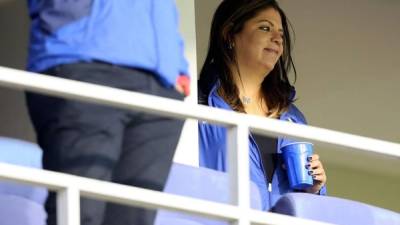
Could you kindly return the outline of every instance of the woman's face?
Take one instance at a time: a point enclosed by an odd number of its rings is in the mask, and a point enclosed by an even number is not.
[[[245,22],[244,26],[241,32],[237,33],[234,37],[234,47],[237,61],[241,70],[244,69],[265,75],[269,73],[274,67],[283,52],[283,32],[281,18],[279,12],[273,8],[269,8],[259,12],[255,17]]]

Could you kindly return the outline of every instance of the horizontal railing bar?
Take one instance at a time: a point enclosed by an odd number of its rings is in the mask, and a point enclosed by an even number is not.
[[[137,206],[148,208],[160,208],[170,210],[179,210],[190,213],[195,212],[201,215],[210,215],[216,218],[223,219],[238,219],[238,213],[235,207],[228,205],[176,195],[135,187],[81,177],[73,175],[38,169],[0,163],[0,178],[34,185],[43,186],[53,191],[60,191],[74,184],[74,187],[79,189],[82,196],[126,205]]]
[[[105,86],[45,75],[19,70],[3,67],[0,66],[0,86],[7,86],[13,88],[40,93],[48,95],[78,100],[126,109],[162,115],[169,117],[173,117],[181,119],[196,119],[200,118],[207,121],[224,125],[234,125],[237,123],[223,118],[226,112],[226,110],[214,109],[218,111],[215,119],[209,112],[209,107],[190,104],[167,98],[119,89]],[[233,114],[227,114],[232,116]]]
[[[360,151],[391,156],[400,159],[400,144],[392,142],[346,133],[312,126],[281,121],[267,118],[265,119],[253,118],[256,116],[248,116],[247,119],[251,126],[250,130],[255,133],[271,136],[284,136],[295,139],[298,138],[312,142],[315,144],[319,143],[326,146],[338,146],[342,148],[349,148]]]
[[[79,190],[81,196],[132,206],[138,206],[146,208],[159,208],[167,210],[179,211],[191,214],[199,215],[211,218],[222,219],[230,221],[239,219],[241,214],[246,213],[251,214],[255,223],[264,224],[276,224],[270,223],[269,218],[285,222],[285,224],[300,224],[323,225],[327,223],[308,220],[299,220],[297,218],[276,214],[266,214],[263,212],[249,209],[245,210],[239,208],[235,206],[171,194],[118,184],[61,173],[1,163],[0,164],[0,178],[11,181],[15,181],[33,185],[43,186],[51,190],[56,191],[64,190],[73,184],[75,189]],[[302,221],[305,223],[297,223]]]
[[[239,122],[248,126],[255,132],[272,136],[284,136],[292,138],[298,138],[331,145],[337,145],[375,153],[388,155],[393,157],[400,158],[400,144],[396,143],[369,138],[326,129],[309,126],[305,126],[277,120],[255,116],[236,113],[230,111],[212,108],[200,105],[189,104],[179,101],[133,92],[92,84],[38,74],[4,67],[0,67],[0,85],[24,90],[37,92],[50,95],[102,104],[132,110],[137,110],[145,112],[183,119],[196,119],[228,126],[237,125]]]

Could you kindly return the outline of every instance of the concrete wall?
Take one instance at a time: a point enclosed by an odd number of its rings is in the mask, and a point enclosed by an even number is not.
[[[189,63],[190,74],[193,80],[195,81],[197,76],[197,55],[196,42],[195,9],[195,0],[175,0],[179,11],[181,33],[185,42],[185,55]],[[199,162],[198,150],[198,146],[192,143],[198,143],[198,129],[197,120],[186,120],[174,158],[174,162],[177,162],[194,166],[198,166]],[[196,82],[191,82],[191,94],[184,100],[191,104],[197,104],[197,84]]]
[[[293,24],[296,31],[295,60],[299,74],[299,78],[296,86],[299,92],[299,99],[298,104],[303,110],[312,125],[343,131],[396,142],[400,142],[400,121],[398,117],[400,110],[400,92],[397,86],[400,82],[400,41],[400,31],[398,23],[400,19],[400,1],[386,0],[357,0],[315,1],[307,0],[299,1],[281,0],[282,4]],[[367,202],[400,211],[399,199],[400,181],[400,165],[397,160],[369,156],[332,149],[321,148],[321,154],[326,160],[331,194]]]
[[[7,0],[9,1],[2,0],[0,3],[0,65],[20,69],[24,69],[27,55],[28,31],[28,27],[29,21],[25,1]],[[4,136],[15,137],[31,141],[35,140],[35,136],[27,115],[23,93],[20,91],[13,90],[0,87],[0,136]]]

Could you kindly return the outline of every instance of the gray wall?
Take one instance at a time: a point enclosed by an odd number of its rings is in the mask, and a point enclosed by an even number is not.
[[[20,69],[24,69],[27,54],[26,50],[27,48],[29,23],[26,6],[26,1],[20,0],[0,0],[0,64],[0,65]],[[0,136],[4,136],[15,137],[31,141],[35,140],[35,136],[28,118],[26,110],[23,92],[6,88],[0,87]]]
[[[400,82],[400,31],[398,23],[400,19],[400,1],[388,0],[355,0],[317,1],[305,0],[299,1],[281,0],[282,5],[293,23],[297,36],[294,54],[299,76],[296,86],[299,92],[299,99],[298,104],[303,110],[312,125],[396,142],[400,142],[400,121],[398,117],[400,110],[400,90],[397,86]],[[320,148],[322,156],[325,160],[329,178],[330,194],[363,201],[400,211],[399,196],[400,184],[400,162],[380,157],[376,158],[368,155],[338,151],[331,149]]]
[[[298,75],[296,85],[298,101],[295,103],[302,109],[311,125],[397,142],[400,142],[400,121],[398,117],[400,111],[399,90],[397,86],[400,82],[400,42],[400,31],[398,23],[400,19],[400,1],[390,0],[349,0],[322,1],[304,0],[300,1],[280,0],[281,5],[292,23],[296,34],[294,57]],[[322,157],[328,176],[328,193],[332,195],[357,200],[391,209],[400,212],[399,196],[400,184],[400,167],[398,160],[355,152],[350,152],[346,149],[329,148],[317,145],[316,150]],[[220,1],[216,0],[196,1],[196,18],[198,66],[200,70],[204,60],[208,43],[209,27],[213,11]]]

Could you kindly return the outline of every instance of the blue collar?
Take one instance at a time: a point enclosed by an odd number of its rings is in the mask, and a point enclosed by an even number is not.
[[[233,110],[229,104],[225,102],[225,101],[218,93],[218,88],[220,87],[220,83],[221,82],[217,81],[212,88],[209,93],[207,101],[208,105],[214,107],[228,110],[233,111]],[[283,113],[282,114],[279,119],[282,120],[288,120],[288,118],[291,113],[293,107],[290,105],[287,111]],[[296,92],[294,88],[293,87],[291,95],[291,99],[294,99]]]

